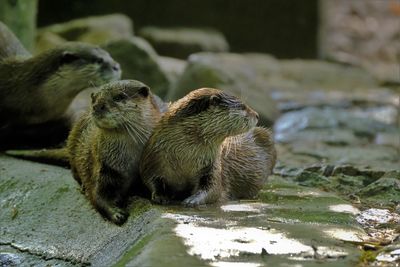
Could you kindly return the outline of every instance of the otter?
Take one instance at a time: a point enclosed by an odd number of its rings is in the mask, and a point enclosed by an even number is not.
[[[140,163],[140,172],[143,182],[151,192],[152,202],[164,204],[172,200],[183,200],[183,204],[187,206],[194,206],[222,201],[227,198],[227,193],[224,189],[227,185],[227,181],[223,179],[221,165],[221,145],[227,137],[245,133],[254,127],[258,120],[258,114],[235,97],[217,89],[207,88],[201,88],[191,92],[181,99],[171,104],[168,110],[158,123],[144,148]]]
[[[221,153],[221,164],[223,180],[227,181],[228,199],[249,199],[254,198],[265,183],[269,175],[271,174],[276,161],[276,151],[273,140],[272,133],[267,129],[260,127],[256,127],[243,134],[226,138],[222,144]]]
[[[125,222],[128,216],[126,209],[127,198],[135,186],[140,186],[139,169],[139,160],[144,146],[160,116],[160,112],[148,86],[138,81],[130,80],[114,82],[104,85],[98,93],[93,94],[91,110],[81,117],[71,131],[67,141],[67,147],[70,166],[75,179],[81,186],[92,205],[106,218],[119,225]]]
[[[119,79],[121,75],[119,64],[115,62],[107,52],[96,46],[82,43],[67,43],[51,50],[46,51],[33,57],[25,50],[20,42],[4,24],[0,24],[0,80],[0,129],[22,125],[35,125],[60,119],[76,95],[84,89]]]

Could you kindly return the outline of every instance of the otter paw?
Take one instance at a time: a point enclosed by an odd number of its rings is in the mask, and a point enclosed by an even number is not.
[[[111,221],[116,224],[119,225],[121,225],[126,222],[127,219],[129,215],[127,212],[121,209],[116,209],[113,213],[111,217]]]
[[[184,200],[183,200],[182,204],[186,207],[195,207],[200,205],[205,204],[205,198],[206,194],[204,191],[200,191],[189,197]]]
[[[169,200],[164,196],[159,195],[155,193],[153,193],[151,198],[152,202],[156,204],[165,205],[169,203]]]

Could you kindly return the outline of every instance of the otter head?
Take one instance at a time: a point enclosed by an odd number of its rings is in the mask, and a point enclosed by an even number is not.
[[[84,89],[90,87],[99,86],[110,81],[118,80],[121,75],[121,70],[119,64],[115,62],[107,52],[99,47],[94,45],[75,42],[70,42],[53,49],[49,50],[29,59],[25,64],[26,68],[22,74],[26,77],[30,77],[31,83],[39,85],[47,91],[56,93],[64,97],[71,98]]]
[[[55,51],[58,56],[58,65],[57,73],[59,77],[63,77],[66,83],[68,83],[72,86],[87,88],[87,87],[98,86],[110,81],[118,80],[121,76],[121,70],[119,64],[115,62],[107,52],[99,47],[89,44],[71,42],[59,47]]]
[[[197,134],[198,135],[208,139],[214,139],[221,141],[227,137],[239,134],[246,132],[255,126],[258,120],[258,114],[239,99],[231,95],[220,90],[208,88],[201,88],[191,92],[184,97],[173,104],[170,108],[173,114],[171,117],[176,122],[190,128],[196,128]]]
[[[96,125],[100,128],[104,129],[121,131],[127,131],[140,139],[145,134],[150,134],[151,129],[147,129],[148,122],[153,119],[154,105],[152,98],[151,92],[148,86],[138,81],[132,80],[123,80],[119,81],[114,81],[102,86],[98,92],[92,94],[92,116]]]

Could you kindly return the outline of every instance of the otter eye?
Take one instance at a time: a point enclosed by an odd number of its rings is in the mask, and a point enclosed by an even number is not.
[[[64,52],[63,53],[61,59],[61,64],[69,64],[76,61],[80,59],[79,56],[76,55],[70,52],[66,51]]]
[[[127,97],[127,95],[122,93],[121,93],[119,94],[118,94],[114,96],[113,97],[113,101],[118,102],[119,102],[126,99]]]
[[[220,104],[221,102],[221,98],[219,96],[213,95],[210,97],[209,103],[210,105],[214,105],[215,106]]]
[[[147,97],[149,94],[149,88],[144,86],[144,87],[139,88],[138,93],[144,97]]]
[[[101,58],[98,58],[93,61],[98,64],[103,64],[104,62],[105,61]]]

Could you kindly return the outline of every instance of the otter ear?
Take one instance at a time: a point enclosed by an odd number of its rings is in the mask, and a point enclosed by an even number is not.
[[[221,102],[221,98],[219,96],[215,95],[211,95],[209,99],[209,104],[213,106],[216,106],[220,104]]]
[[[140,87],[138,91],[138,93],[144,97],[147,97],[149,94],[150,89],[148,87],[144,86],[142,87]]]
[[[64,51],[61,56],[61,58],[60,63],[63,64],[69,64],[79,59],[79,55],[78,57],[77,55],[73,53],[68,51]]]

